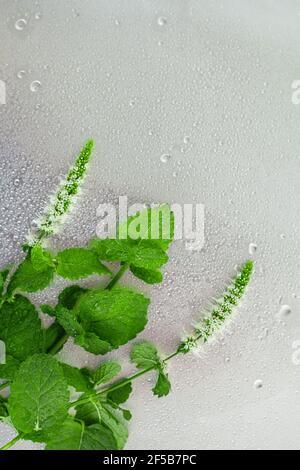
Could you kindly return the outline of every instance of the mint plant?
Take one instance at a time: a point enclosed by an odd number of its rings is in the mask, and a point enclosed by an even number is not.
[[[163,281],[162,267],[168,262],[168,249],[174,237],[174,215],[168,205],[142,211],[118,227],[116,239],[94,239],[86,247],[69,248],[57,253],[48,240],[57,230],[70,209],[86,172],[93,148],[93,142],[89,141],[77,159],[74,166],[54,197],[24,247],[24,260],[15,268],[7,267],[0,271],[0,340],[5,344],[6,360],[0,367],[1,390],[6,394],[0,396],[0,420],[11,425],[16,430],[16,437],[0,449],[8,450],[21,439],[44,443],[47,450],[122,450],[126,444],[128,433],[126,422],[132,418],[131,412],[124,406],[131,394],[133,381],[154,370],[157,376],[153,392],[158,398],[170,394],[171,385],[167,370],[168,362],[177,355],[186,354],[208,341],[225,323],[242,297],[249,282],[253,268],[253,261],[247,261],[208,316],[199,322],[189,336],[180,342],[176,350],[167,357],[162,356],[155,345],[145,340],[132,344],[130,359],[137,371],[129,377],[121,377],[121,365],[114,361],[103,361],[95,370],[76,368],[62,362],[57,354],[70,337],[77,346],[95,355],[103,355],[133,340],[146,326],[150,299],[136,289],[118,284],[126,270],[149,285]],[[40,311],[52,318],[53,322],[47,329],[43,324],[39,309],[30,300],[29,294],[46,289],[58,276],[72,282],[59,294],[56,305],[41,305]],[[79,281],[93,275],[107,277],[106,288],[84,288],[73,281]],[[158,216],[158,227],[152,225],[153,215]],[[119,269],[114,275],[112,263],[119,263]],[[142,218],[148,223],[141,225]],[[78,398],[73,398],[75,389]]]

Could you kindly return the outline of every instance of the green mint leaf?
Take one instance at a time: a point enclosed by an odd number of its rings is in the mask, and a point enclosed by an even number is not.
[[[143,268],[138,267],[131,265],[130,267],[130,271],[131,271],[133,275],[142,280],[148,284],[157,284],[162,282],[163,281],[163,277],[162,273],[158,270],[151,270]]]
[[[57,258],[57,272],[61,277],[72,280],[76,280],[84,278],[94,274],[104,275],[111,274],[108,268],[101,264],[96,254],[92,251],[87,249],[81,248],[70,248],[58,253]]]
[[[95,333],[87,332],[80,335],[75,338],[75,344],[81,347],[87,351],[93,354],[98,355],[103,355],[111,351],[112,348],[110,344],[106,341],[101,340]]]
[[[101,364],[96,370],[91,373],[91,377],[95,385],[97,385],[104,384],[109,382],[121,372],[121,367],[118,363],[114,362],[110,361],[112,362],[106,362]]]
[[[95,333],[100,339],[109,343],[112,348],[117,348],[132,339],[143,330],[147,322],[147,312],[150,301],[145,296],[127,288],[116,287],[112,291],[96,289],[85,294],[80,298],[76,306],[77,315],[85,331]]]
[[[6,406],[5,403],[0,401],[0,421],[1,421],[6,418],[7,418],[9,414]]]
[[[82,405],[77,408],[76,419],[81,420],[85,422],[87,426],[98,424],[99,422],[111,431],[117,443],[117,449],[121,451],[124,447],[128,438],[128,432],[127,428],[124,423],[117,415],[114,411],[112,407],[105,402],[101,403],[97,400],[92,400],[88,404]]]
[[[13,380],[20,366],[20,361],[9,355],[6,355],[6,363],[0,365],[0,379],[4,379],[9,381]]]
[[[128,383],[123,386],[107,394],[107,399],[117,405],[123,404],[123,403],[127,402],[132,392],[132,383]],[[125,381],[123,380],[122,380],[118,383],[120,384]]]
[[[173,240],[174,236],[174,215],[169,205],[165,204],[160,206],[142,211],[129,218],[126,223],[121,224],[118,229],[118,239],[125,239],[129,238],[137,240],[150,240],[163,250],[166,251]]]
[[[132,414],[129,410],[123,409],[122,410],[123,416],[126,421],[130,421],[132,418]]]
[[[51,431],[45,432],[39,435],[39,442],[46,442],[46,450],[54,451],[65,450],[87,450],[91,451],[104,450],[117,450],[117,443],[111,431],[106,427],[99,423],[88,427],[87,428],[83,422],[74,421],[72,418],[68,418],[62,426]]]
[[[167,263],[168,257],[163,249],[154,242],[150,240],[130,240],[96,239],[91,242],[90,247],[98,255],[100,259],[110,261],[118,261],[125,262],[131,265],[147,269],[154,270]]]
[[[26,258],[20,265],[12,277],[7,290],[11,296],[17,291],[32,293],[42,290],[49,286],[53,280],[54,274],[54,270],[51,266],[41,272],[36,271],[33,266],[30,258]]]
[[[81,450],[82,437],[85,430],[85,424],[75,421],[69,416],[65,421],[65,422],[56,427],[43,431],[37,432],[30,434],[26,435],[26,439],[35,442],[46,443],[46,447],[45,450]]]
[[[150,240],[141,240],[138,244],[135,251],[133,259],[128,261],[133,265],[137,267],[153,270],[159,268],[168,262],[168,257],[162,248],[158,246],[155,242]]]
[[[48,315],[52,317],[55,317],[56,313],[55,307],[49,306],[51,305],[43,304],[40,307],[41,312]]]
[[[35,442],[47,443],[45,450],[51,451],[70,450],[68,451],[87,450],[95,451],[98,450],[117,450],[117,443],[111,431],[106,427],[99,423],[88,427],[86,427],[84,422],[76,421],[70,417],[60,426],[49,430],[24,436],[27,440],[31,440]]]
[[[9,399],[9,406],[10,414],[13,424],[19,432],[30,433],[48,429],[61,424],[65,421],[68,415],[69,397],[69,393],[66,381],[60,364],[52,356],[41,354],[37,354],[27,359],[21,366],[11,386],[11,393]]]
[[[0,295],[4,294],[3,293],[4,288],[5,284],[6,281],[10,271],[8,270],[10,269],[5,269],[0,272]]]
[[[68,385],[73,387],[77,392],[86,392],[90,391],[93,387],[92,383],[91,383],[87,374],[85,371],[69,365],[64,363],[61,363],[64,375]]]
[[[167,375],[161,370],[159,373],[158,377],[157,382],[153,390],[154,395],[158,396],[159,398],[165,396],[169,394],[171,390],[171,384],[169,380]]]
[[[53,346],[57,343],[57,341],[65,335],[65,331],[63,327],[56,322],[49,327],[47,329],[43,330],[44,336],[44,351],[47,352]]]
[[[55,310],[55,314],[57,322],[61,325],[69,336],[71,336],[75,337],[79,335],[83,334],[84,331],[82,327],[78,321],[77,322],[76,315],[74,311],[75,310],[69,310],[63,307],[59,304],[58,304]]]
[[[60,304],[64,307],[70,310],[74,308],[80,296],[88,291],[88,290],[77,285],[73,285],[68,287],[62,291],[59,295],[58,299]]]
[[[128,436],[128,431],[126,426],[119,418],[114,412],[112,408],[103,402],[100,413],[102,421],[102,424],[106,426],[113,434],[115,439],[116,439],[118,450],[122,450],[127,442]]]
[[[37,311],[27,298],[18,295],[13,303],[4,303],[0,311],[0,339],[6,344],[6,354],[12,356],[16,359],[22,361],[26,359],[29,356],[42,351],[43,343],[43,333],[40,320]]]
[[[48,269],[50,267],[54,267],[54,264],[51,253],[43,249],[41,245],[36,245],[32,248],[31,253],[31,262],[33,267],[36,271],[41,272]]]
[[[137,242],[129,240],[107,239],[94,239],[89,243],[89,248],[96,253],[99,259],[112,262],[116,261],[120,261],[127,262],[130,258],[134,257],[134,252]]]
[[[86,428],[86,429],[83,435],[82,444],[82,450],[118,450],[118,444],[116,439],[112,431],[105,426],[101,424],[95,424]]]
[[[159,368],[161,363],[156,347],[151,343],[147,341],[142,341],[142,342],[135,344],[132,349],[130,355],[131,361],[140,369],[147,369],[151,367],[155,368]]]

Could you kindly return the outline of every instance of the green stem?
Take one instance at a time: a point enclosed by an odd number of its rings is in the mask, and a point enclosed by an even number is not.
[[[118,383],[114,384],[109,387],[102,390],[96,393],[78,400],[70,404],[70,408],[88,403],[89,403],[90,399],[90,398],[111,392],[123,387],[129,383],[130,383],[144,375],[149,372],[156,369],[156,368],[157,367],[153,366],[152,367],[146,368],[132,375]],[[176,351],[169,356],[164,359],[162,363],[165,363],[182,353],[178,351]]]
[[[0,391],[3,390],[9,386],[9,383],[7,382],[0,385]]]
[[[25,436],[23,435],[25,434],[21,433],[1,448],[0,447],[0,451],[3,451],[8,450],[12,447],[20,440]]]
[[[69,335],[66,333],[47,351],[49,353],[47,354],[53,355],[57,354],[62,348],[68,340],[69,339]]]
[[[115,275],[110,282],[106,288],[107,290],[111,290],[117,283],[120,280],[127,270],[129,266],[127,263],[124,263],[121,267],[120,269]]]

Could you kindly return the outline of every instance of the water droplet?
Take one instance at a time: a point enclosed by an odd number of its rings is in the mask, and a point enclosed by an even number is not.
[[[263,381],[259,379],[260,380],[256,380],[254,383],[254,388],[258,390],[262,388],[263,388]]]
[[[250,255],[254,255],[256,253],[257,249],[257,245],[254,243],[250,243],[249,246],[249,253]]]
[[[14,181],[14,186],[16,186],[16,187],[20,185],[20,179],[16,178]]]
[[[26,71],[25,70],[21,70],[17,73],[17,77],[20,79],[21,79],[26,75]]]
[[[135,104],[135,101],[133,100],[132,99],[129,103],[129,104],[132,108]]]
[[[41,86],[41,82],[37,80],[36,80],[32,82],[30,86],[30,90],[33,92],[37,92],[40,88]]]
[[[157,21],[158,25],[161,26],[165,26],[163,25],[167,24],[167,19],[164,17],[159,17]]]
[[[42,19],[41,18],[42,16],[40,12],[36,12],[34,16],[36,20]]]
[[[171,155],[169,154],[165,154],[161,155],[160,159],[162,163],[166,163],[171,159]]]
[[[120,26],[120,20],[119,19],[115,19],[114,22],[116,26]]]
[[[19,31],[24,30],[25,26],[26,28],[27,22],[24,18],[20,18],[22,19],[18,19],[15,23],[15,29]]]
[[[184,136],[183,140],[184,144],[188,144],[190,140],[190,137],[188,136]]]
[[[286,305],[282,305],[279,311],[279,316],[280,318],[284,318],[288,316],[292,313],[291,307],[290,306],[285,304]]]
[[[280,237],[283,241],[286,237],[286,236],[283,232],[280,236]]]

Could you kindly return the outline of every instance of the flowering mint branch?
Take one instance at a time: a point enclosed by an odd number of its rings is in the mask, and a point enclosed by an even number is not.
[[[233,281],[232,285],[228,287],[220,301],[218,301],[215,307],[207,317],[195,326],[193,334],[187,337],[180,345],[177,352],[185,354],[196,348],[201,344],[206,342],[213,337],[216,332],[221,329],[232,314],[235,306],[237,306],[238,302],[242,297],[249,282],[253,271],[253,261],[248,260],[242,267],[239,273]]]
[[[94,145],[93,141],[89,140],[81,152],[65,180],[61,184],[60,188],[54,197],[51,206],[46,209],[44,214],[39,221],[34,235],[30,237],[29,243],[30,247],[35,245],[45,238],[55,233],[59,224],[62,222],[63,218],[69,211],[74,198],[77,194],[80,186],[85,176]]]
[[[210,314],[195,327],[194,333],[184,340],[179,346],[175,352],[163,359],[162,364],[165,365],[176,356],[182,354],[186,354],[206,342],[216,334],[224,325],[232,314],[234,309],[238,304],[238,302],[242,297],[250,281],[254,266],[253,261],[248,260],[242,267],[239,273],[234,279],[231,286],[226,289],[222,299],[217,304]],[[95,393],[77,400],[70,405],[71,408],[88,403],[92,397],[110,393],[119,389],[157,368],[156,363],[154,365],[146,368],[121,381]]]
[[[222,328],[232,314],[234,309],[237,305],[239,300],[241,299],[250,280],[253,269],[253,261],[247,261],[242,267],[239,274],[236,276],[231,285],[225,292],[221,300],[217,302],[216,306],[207,317],[195,326],[194,333],[184,340],[179,346],[176,351],[162,360],[158,362],[154,359],[154,363],[121,381],[115,383],[99,391],[95,391],[86,394],[81,398],[76,401],[69,404],[69,408],[77,409],[82,405],[90,403],[94,404],[94,399],[102,396],[106,396],[111,393],[123,388],[137,379],[150,372],[158,369],[161,373],[168,362],[178,355],[187,353],[198,347],[200,343],[203,344],[213,337],[216,332]],[[17,441],[27,436],[21,433],[11,441],[4,446],[1,450],[9,450]],[[158,394],[154,388],[153,392],[159,396],[165,395],[165,393]]]

